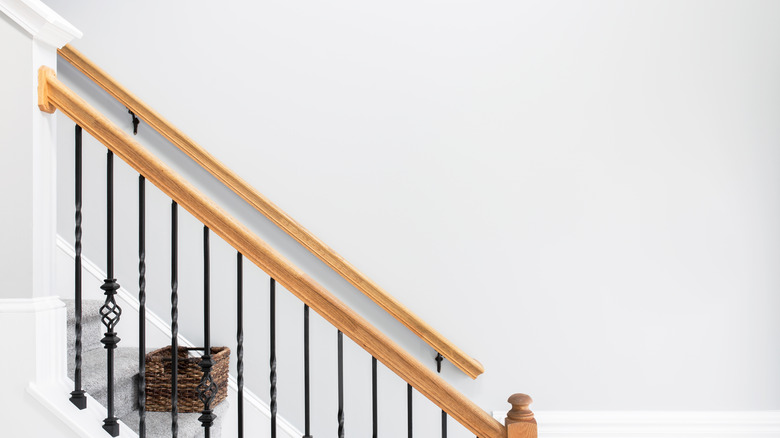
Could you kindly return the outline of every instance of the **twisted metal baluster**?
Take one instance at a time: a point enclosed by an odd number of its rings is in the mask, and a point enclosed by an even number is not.
[[[139,271],[139,370],[138,386],[139,438],[146,438],[146,405],[145,380],[146,320],[146,273],[145,250],[145,178],[141,175],[139,175],[139,263],[138,267]]]
[[[75,242],[75,286],[75,358],[74,389],[71,393],[70,401],[80,409],[86,409],[87,401],[82,385],[82,271],[82,165],[82,128],[76,124],[75,129]]]
[[[171,224],[172,228],[171,233],[172,238],[171,261],[171,335],[172,353],[171,384],[172,388],[171,395],[172,408],[171,413],[171,421],[172,438],[178,438],[178,390],[177,386],[178,372],[178,259],[178,206],[176,202],[172,200],[171,213]]]
[[[214,364],[211,353],[210,336],[210,268],[209,245],[209,229],[204,225],[203,230],[204,274],[204,353],[201,359],[200,366],[203,373],[197,389],[198,398],[203,403],[204,407],[202,415],[198,418],[204,429],[204,434],[205,438],[210,438],[210,429],[216,417],[211,408],[211,404],[216,396],[218,389],[211,374],[211,370]]]
[[[243,340],[243,262],[241,253],[237,253],[237,347],[236,351],[237,355],[237,374],[238,398],[237,402],[238,406],[238,438],[243,438],[244,434],[244,406],[243,393],[244,381],[243,372],[244,368],[243,357],[244,353]]]
[[[411,384],[407,384],[407,418],[408,438],[413,438],[413,389]]]
[[[378,398],[377,359],[372,356],[372,405],[373,430],[372,438],[378,438]]]
[[[270,280],[270,385],[270,392],[271,400],[270,404],[271,416],[271,438],[276,438],[277,408],[277,390],[276,386],[277,382],[277,375],[276,368],[277,364],[276,357],[276,352],[275,305],[275,281],[272,277]]]
[[[101,319],[106,328],[105,336],[101,340],[107,352],[107,416],[102,427],[113,437],[119,436],[119,427],[118,420],[115,416],[114,401],[114,352],[120,339],[115,331],[116,326],[120,319],[122,312],[115,299],[115,295],[120,286],[114,277],[114,254],[113,181],[113,153],[109,150],[107,154],[107,276],[101,288],[106,296],[104,304],[100,308]]]
[[[305,435],[301,438],[312,438],[310,427],[310,364],[309,331],[309,306],[304,303],[304,396],[305,418]]]
[[[343,333],[339,330],[337,335],[338,343],[338,420],[338,438],[344,438],[344,409],[343,405],[344,400],[343,381]]]

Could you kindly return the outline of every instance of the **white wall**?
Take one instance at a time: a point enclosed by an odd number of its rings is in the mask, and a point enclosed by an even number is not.
[[[22,297],[33,297],[31,289],[33,250],[33,228],[30,219],[33,210],[32,191],[33,178],[32,173],[33,161],[30,153],[33,133],[33,120],[30,114],[35,101],[31,101],[30,91],[33,85],[32,78],[32,37],[7,16],[0,12],[0,54],[5,59],[0,74],[0,102],[0,128],[0,144],[5,158],[0,161],[0,184],[4,187],[19,187],[19,190],[3,190],[4,214],[0,215],[0,230],[4,230],[2,234],[3,246],[7,249],[0,252],[0,266],[14,266],[13,270],[3,271],[0,293],[1,298]],[[17,221],[19,217],[25,218],[25,221]]]
[[[732,2],[516,1],[288,2],[236,3],[139,1],[128,3],[48,0],[48,4],[85,32],[76,46],[484,365],[487,372],[474,383],[447,364],[445,376],[486,410],[505,409],[504,399],[516,390],[533,394],[538,409],[613,410],[780,410],[779,306],[780,218],[780,81],[780,2]],[[417,355],[433,363],[431,351],[241,203],[185,161],[175,165],[270,242]],[[280,314],[285,314],[280,355],[284,401],[279,411],[300,426],[300,384],[299,303],[280,296]],[[151,198],[150,304],[160,315],[167,313],[167,203],[159,196]],[[199,228],[193,219],[182,218],[186,277],[182,282],[182,331],[198,340],[200,287]],[[267,391],[266,319],[252,317],[255,339],[248,338],[249,384],[257,394]],[[102,238],[102,158],[96,145],[89,159],[89,234]],[[225,245],[214,244],[215,280],[227,298],[214,311],[232,318],[233,255]],[[333,387],[335,333],[316,322],[316,380]],[[61,63],[61,77],[130,129],[127,113]],[[72,232],[70,149],[61,149],[60,233],[69,237]],[[118,242],[120,283],[135,283],[135,234],[127,231]],[[130,204],[118,207],[120,222],[135,227],[135,176],[120,168],[117,190]],[[266,277],[248,272],[248,306],[266,315]],[[317,394],[315,428],[335,425],[333,394]],[[356,349],[348,354],[348,376],[365,386],[371,362]],[[403,418],[403,385],[389,376],[383,383],[390,405],[402,405],[383,424]],[[168,161],[182,158],[142,124],[139,137]],[[217,329],[218,342],[233,345],[233,323]],[[347,423],[363,432],[370,416],[353,412]],[[63,148],[71,148],[72,127],[61,121]],[[367,392],[347,397],[353,409],[367,401]],[[85,248],[99,261],[103,250],[92,241]]]

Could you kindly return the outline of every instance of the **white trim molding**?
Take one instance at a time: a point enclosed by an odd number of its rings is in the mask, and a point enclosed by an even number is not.
[[[101,428],[106,414],[105,408],[88,394],[86,394],[88,401],[86,410],[79,410],[62,394],[68,394],[73,387],[73,382],[68,379],[69,385],[51,385],[43,386],[30,382],[26,392],[53,416],[72,431],[79,437],[88,438],[106,438],[106,432]],[[120,420],[121,438],[138,438],[137,434]],[[40,435],[50,437],[56,435]],[[61,433],[55,436],[64,436]]]
[[[39,297],[35,298],[22,298],[0,299],[0,314],[10,313],[11,314],[36,313],[49,310],[57,309],[65,307],[64,303],[56,297]]]
[[[0,0],[0,12],[4,13],[31,35],[35,39],[56,48],[60,48],[74,39],[81,38],[83,33],[39,0]]]
[[[534,413],[539,425],[539,438],[545,438],[771,438],[780,438],[780,411],[539,411]],[[492,416],[503,423],[507,412],[494,412]]]

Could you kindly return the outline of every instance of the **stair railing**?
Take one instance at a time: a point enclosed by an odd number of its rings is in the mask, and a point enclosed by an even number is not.
[[[208,438],[215,417],[210,405],[217,389],[210,374],[213,363],[209,346],[210,317],[209,278],[209,235],[213,232],[237,251],[237,345],[239,394],[243,391],[242,259],[246,258],[270,276],[271,324],[271,437],[276,434],[275,285],[279,283],[304,303],[304,324],[308,325],[308,308],[312,309],[337,329],[339,406],[337,417],[339,438],[345,437],[345,421],[343,403],[343,334],[372,355],[372,368],[376,359],[406,382],[409,389],[409,438],[413,432],[411,413],[412,387],[443,410],[443,436],[446,437],[446,415],[450,416],[480,438],[536,438],[536,423],[528,406],[531,400],[528,396],[516,394],[509,398],[512,408],[503,425],[464,396],[433,371],[429,369],[321,286],[196,189],[191,184],[122,131],[56,78],[54,71],[46,66],[39,68],[38,105],[41,110],[50,113],[58,109],[76,123],[77,166],[76,247],[81,248],[81,200],[81,137],[83,129],[107,148],[107,251],[108,277],[102,287],[107,297],[100,313],[107,332],[103,342],[108,353],[107,376],[109,391],[104,429],[112,436],[119,435],[119,425],[113,411],[113,351],[120,340],[115,330],[121,315],[121,308],[116,304],[115,295],[119,285],[113,275],[113,156],[118,157],[139,173],[139,297],[141,313],[145,312],[144,215],[145,182],[149,181],[171,199],[171,283],[172,397],[171,430],[174,438],[178,430],[176,369],[178,329],[177,230],[178,208],[183,208],[203,224],[204,274],[204,337],[206,346],[200,364],[204,374],[197,391],[204,408],[200,420]],[[80,409],[87,405],[77,380],[73,401]],[[243,438],[243,402],[238,400],[238,436]],[[140,436],[145,437],[144,423],[145,410],[140,407]],[[309,424],[310,409],[305,402],[306,437],[310,437]],[[144,347],[144,321],[140,321],[141,353]],[[376,412],[376,385],[373,386],[373,408]],[[308,382],[308,363],[306,363],[304,380]],[[143,364],[138,364],[143,382]],[[80,371],[77,348],[77,376]],[[77,332],[77,345],[81,334]],[[77,299],[80,287],[77,283]]]
[[[114,79],[102,69],[71,46],[67,45],[58,50],[59,55],[125,106],[134,116],[134,127],[138,127],[136,116],[145,122],[234,192],[330,267],[427,343],[436,351],[470,377],[475,378],[484,372],[482,364],[467,354],[433,328],[291,217],[211,154]]]

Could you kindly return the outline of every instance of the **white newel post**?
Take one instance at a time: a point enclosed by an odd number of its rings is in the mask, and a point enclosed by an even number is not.
[[[37,108],[37,70],[42,64],[56,69],[56,50],[82,34],[39,0],[0,0],[0,159],[0,191],[2,199],[0,222],[0,331],[6,351],[14,353],[0,363],[0,372],[3,377],[5,395],[0,400],[0,410],[5,418],[3,436],[75,436],[80,435],[72,426],[63,428],[69,422],[51,414],[61,402],[45,394],[64,391],[61,396],[67,403],[65,348],[65,305],[55,296],[56,194],[56,115],[43,113]]]
[[[79,31],[38,0],[0,0],[0,53],[3,59],[0,71],[0,127],[0,145],[2,152],[0,163],[0,186],[2,190],[3,213],[0,217],[0,240],[3,244],[0,253],[0,264],[3,274],[0,278],[0,298],[29,298],[51,296],[54,290],[54,259],[56,240],[56,148],[55,115],[43,113],[37,108],[37,71],[42,64],[56,69],[56,49],[81,36]]]

